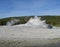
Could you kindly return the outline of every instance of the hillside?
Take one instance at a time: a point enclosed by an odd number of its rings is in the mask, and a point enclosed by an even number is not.
[[[27,22],[30,18],[30,17],[34,17],[32,16],[23,16],[19,17],[12,17],[0,19],[0,27],[2,25],[6,25],[9,20],[10,22],[12,18],[12,20],[15,19],[19,19],[19,22],[18,22],[13,25],[22,24],[23,24]],[[41,19],[44,20],[45,19],[47,24],[50,24],[56,26],[60,26],[60,16],[41,16]],[[40,17],[40,16],[39,15],[39,17]]]

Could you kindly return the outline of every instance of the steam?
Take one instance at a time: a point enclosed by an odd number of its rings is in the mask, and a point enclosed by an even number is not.
[[[25,24],[21,24],[16,26],[29,26],[34,27],[45,28],[51,29],[53,27],[50,25],[46,24],[46,20],[43,20],[42,22],[41,17],[39,17],[35,16],[34,18],[30,18],[28,22]]]
[[[35,16],[34,18],[30,18],[30,20],[25,24],[29,25],[40,26],[40,27],[46,24],[45,21],[47,20],[43,20],[42,22],[41,17],[39,17]]]
[[[14,24],[19,22],[19,19],[11,19],[11,21],[8,21],[6,25],[8,26],[12,26]]]

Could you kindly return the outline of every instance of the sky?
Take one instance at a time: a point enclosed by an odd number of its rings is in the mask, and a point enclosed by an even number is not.
[[[10,17],[17,16],[31,16],[29,15],[38,16],[39,14],[39,16],[43,15],[41,16],[46,15],[60,15],[60,0],[0,0],[0,18]]]

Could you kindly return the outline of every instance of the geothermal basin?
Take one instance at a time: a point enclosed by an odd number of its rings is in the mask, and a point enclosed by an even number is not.
[[[34,19],[30,19],[26,24],[20,24],[20,25],[16,25],[16,26],[0,26],[0,47],[56,47],[56,46],[59,47],[60,46],[60,28],[52,28],[51,30],[50,28],[47,28],[48,26],[44,21],[43,22],[41,21],[39,22],[39,20],[38,17],[35,17]],[[37,23],[37,24],[36,23]],[[41,23],[41,24],[40,24]]]

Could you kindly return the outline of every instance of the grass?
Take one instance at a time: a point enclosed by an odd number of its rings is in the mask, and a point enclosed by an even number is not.
[[[12,19],[19,19],[20,21],[19,22],[14,24],[15,25],[19,24],[23,24],[27,22],[30,18],[30,17],[34,17],[32,16],[22,16],[20,17],[12,17],[0,19],[0,25],[6,25],[6,23]],[[60,26],[60,16],[41,16],[42,18],[40,19],[44,20],[45,19],[47,24],[50,24],[56,26]],[[40,16],[39,15],[39,17],[40,17]]]

